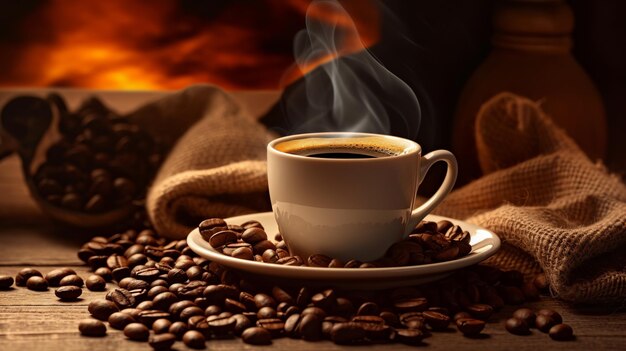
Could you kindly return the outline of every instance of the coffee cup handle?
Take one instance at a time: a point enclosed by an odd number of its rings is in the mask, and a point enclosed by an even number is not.
[[[418,179],[418,186],[422,182],[431,166],[435,163],[441,161],[445,162],[447,165],[446,175],[441,185],[434,195],[419,207],[413,210],[407,228],[406,236],[408,235],[423,218],[429,213],[444,199],[454,186],[457,177],[458,169],[456,158],[451,152],[444,150],[436,150],[422,156],[420,172]]]

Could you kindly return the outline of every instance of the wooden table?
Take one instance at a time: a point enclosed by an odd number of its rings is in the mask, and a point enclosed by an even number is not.
[[[87,306],[92,299],[104,297],[104,292],[91,292],[84,288],[80,300],[72,303],[60,302],[55,296],[52,289],[47,292],[34,292],[18,286],[9,291],[0,291],[0,350],[151,350],[147,343],[127,341],[121,332],[110,328],[105,338],[89,338],[80,336],[77,328],[78,320],[88,317]],[[85,279],[88,275],[89,269],[77,258],[76,252],[82,243],[95,233],[64,229],[54,226],[38,209],[29,197],[19,171],[19,162],[17,158],[11,157],[0,162],[0,274],[14,275],[23,267],[33,267],[44,273],[58,267],[72,267]],[[425,346],[432,350],[597,350],[626,350],[626,312],[609,311],[592,308],[575,308],[557,300],[548,297],[526,306],[534,309],[545,308],[557,309],[563,316],[565,321],[574,328],[577,340],[569,342],[554,342],[546,335],[534,330],[532,335],[523,337],[511,335],[504,330],[503,322],[515,308],[506,307],[491,318],[485,330],[488,337],[480,339],[468,339],[452,329],[448,332],[436,333],[425,341]],[[400,344],[354,347],[339,346],[327,341],[313,343],[284,338],[274,341],[272,349],[325,350],[387,349],[392,350],[411,348]],[[257,350],[262,348],[244,344],[240,339],[207,342],[207,348],[213,350]],[[268,106],[268,99],[256,97],[253,110],[259,111]],[[188,349],[179,341],[175,346],[178,351]]]

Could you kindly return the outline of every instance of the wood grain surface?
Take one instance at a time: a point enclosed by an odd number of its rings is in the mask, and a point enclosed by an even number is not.
[[[19,162],[17,158],[11,157],[0,162],[0,274],[14,275],[23,267],[33,267],[44,273],[58,267],[71,267],[85,279],[89,274],[89,270],[76,256],[76,251],[89,237],[98,233],[61,228],[48,220],[38,209],[29,197],[19,171]],[[80,337],[77,327],[79,319],[88,318],[87,305],[92,299],[104,297],[105,292],[93,292],[83,289],[83,294],[77,302],[60,302],[55,296],[53,289],[43,292],[34,292],[21,287],[15,287],[8,291],[0,291],[0,350],[151,350],[147,343],[128,341],[119,331],[109,328],[106,337],[98,338]],[[576,341],[562,342],[552,341],[547,335],[534,330],[531,336],[514,336],[505,331],[503,322],[516,308],[508,306],[493,316],[485,329],[483,338],[473,339],[463,337],[454,327],[445,332],[434,333],[422,346],[430,350],[626,350],[626,312],[589,307],[583,308],[575,307],[546,296],[541,301],[525,305],[533,309],[546,308],[556,309],[563,315],[564,321],[573,327],[576,335]],[[271,347],[262,347],[246,345],[239,339],[207,341],[207,350],[257,350],[264,349],[310,351],[329,350],[370,350],[374,349],[401,350],[414,348],[399,344],[362,346],[357,347],[339,346],[327,341],[317,342],[308,342],[283,338],[274,341]],[[175,344],[175,350],[188,350],[180,341]]]

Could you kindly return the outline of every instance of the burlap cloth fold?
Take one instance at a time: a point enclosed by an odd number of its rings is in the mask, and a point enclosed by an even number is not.
[[[468,221],[491,229],[504,240],[503,249],[489,261],[504,268],[516,268],[528,273],[543,269],[549,278],[553,294],[568,301],[598,303],[620,303],[626,300],[626,188],[620,179],[609,174],[602,165],[592,163],[565,133],[553,124],[536,103],[512,94],[504,93],[494,97],[480,109],[476,123],[476,138],[481,166],[487,175],[455,191],[437,208],[436,213]],[[173,238],[183,238],[201,218],[229,216],[268,209],[266,191],[265,144],[272,136],[223,92],[211,88],[201,100],[207,102],[203,111],[203,118],[183,135],[169,155],[148,195],[148,211],[158,231]]]

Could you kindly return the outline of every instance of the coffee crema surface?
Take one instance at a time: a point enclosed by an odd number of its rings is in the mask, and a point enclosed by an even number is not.
[[[386,137],[370,136],[364,137],[335,137],[327,138],[321,137],[290,140],[275,145],[275,149],[279,151],[291,154],[303,156],[323,158],[375,158],[401,155],[411,150],[411,146],[401,142]]]

